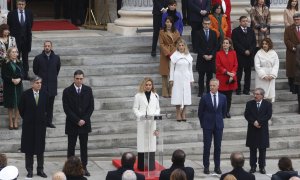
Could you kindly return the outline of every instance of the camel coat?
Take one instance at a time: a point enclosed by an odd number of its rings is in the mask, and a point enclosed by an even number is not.
[[[170,64],[170,57],[176,50],[176,43],[180,36],[179,32],[176,30],[173,34],[172,32],[169,34],[163,30],[160,30],[159,34],[160,52],[160,67],[159,71],[161,75],[169,76]]]
[[[214,17],[215,16],[211,14],[207,17],[209,17],[211,21],[211,24],[210,29],[214,30],[216,32],[217,36],[218,39],[220,36],[219,25],[218,20]],[[222,16],[221,29],[223,30],[224,36],[225,38],[227,35],[228,26],[227,21],[225,16]]]
[[[284,12],[284,21],[285,27],[287,27],[293,24],[294,23],[293,16],[295,13],[300,13],[297,11],[294,12],[289,9],[285,9]]]
[[[297,33],[296,26],[297,25],[293,24],[292,25],[285,28],[284,37],[284,42],[286,46],[286,76],[290,78],[294,78],[296,69],[296,51],[293,51],[293,47],[297,48],[296,47],[299,43],[300,45],[300,38]]]

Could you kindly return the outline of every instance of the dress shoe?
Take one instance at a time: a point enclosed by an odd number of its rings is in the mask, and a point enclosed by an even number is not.
[[[255,173],[256,172],[256,168],[255,167],[251,167],[251,168],[249,172],[250,173]]]
[[[215,168],[214,171],[216,174],[222,174],[222,172],[220,168]]]
[[[229,112],[226,113],[226,118],[231,118],[231,116]]]
[[[241,91],[237,90],[236,93],[236,95],[241,95]]]
[[[156,57],[156,52],[154,51],[152,51],[151,54],[152,57]]]
[[[84,176],[90,176],[90,174],[88,170],[86,169],[84,169]]]
[[[206,174],[210,174],[209,168],[204,168],[204,169],[203,173]]]
[[[262,174],[266,174],[266,172],[265,168],[260,168],[259,172]]]
[[[47,175],[42,171],[38,171],[37,174],[39,176],[45,178],[47,178]]]
[[[188,120],[186,119],[182,119],[183,122],[186,122]]]
[[[56,128],[56,126],[51,123],[50,123],[46,125],[48,126],[46,127],[52,128]]]
[[[250,92],[248,91],[243,91],[243,94],[248,95],[250,95]]]
[[[32,178],[33,177],[33,173],[31,172],[27,172],[29,173],[25,176],[28,178]]]

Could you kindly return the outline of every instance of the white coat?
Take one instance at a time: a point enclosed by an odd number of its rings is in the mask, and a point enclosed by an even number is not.
[[[272,49],[267,52],[266,52],[262,49],[260,49],[256,54],[254,59],[255,63],[256,76],[255,79],[255,88],[263,88],[265,92],[265,97],[263,98],[270,99],[273,103],[275,100],[275,79],[277,78],[279,66],[279,59],[277,53],[273,50]],[[274,79],[270,80],[271,81],[262,79],[268,75],[274,77]]]
[[[155,152],[156,150],[156,136],[153,134],[156,129],[156,121],[152,120],[139,120],[147,114],[147,116],[151,116],[158,115],[160,114],[159,97],[156,93],[151,92],[150,98],[148,103],[145,93],[137,93],[134,98],[134,102],[133,109],[135,115],[137,119],[137,152],[141,153],[148,152]],[[148,140],[150,136],[150,141],[148,141]]]
[[[171,55],[170,76],[170,77],[169,81],[173,81],[172,93],[171,102],[172,105],[179,105],[183,108],[184,105],[191,105],[191,82],[194,82],[192,66],[193,66],[192,60],[193,62],[193,60],[192,56],[188,53],[189,54],[180,53],[178,50]]]

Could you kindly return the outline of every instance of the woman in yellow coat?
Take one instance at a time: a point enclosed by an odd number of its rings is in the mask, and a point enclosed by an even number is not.
[[[209,17],[211,21],[211,26],[210,28],[215,31],[219,40],[220,43],[226,36],[227,30],[228,30],[228,26],[227,21],[225,16],[222,15],[224,14],[223,11],[222,6],[219,4],[215,4],[212,9],[211,14],[210,13]]]
[[[169,16],[169,17],[166,18],[165,25],[164,29],[160,30],[159,36],[160,50],[160,67],[159,71],[162,76],[162,96],[166,98],[172,97],[171,96],[171,90],[172,88],[169,83],[169,76],[168,78],[170,71],[170,57],[176,50],[176,43],[179,38],[180,38],[180,33],[175,29],[173,21],[174,23],[173,18]]]

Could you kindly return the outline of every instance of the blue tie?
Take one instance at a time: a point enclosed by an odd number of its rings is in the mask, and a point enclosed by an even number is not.
[[[215,111],[217,108],[216,95],[215,93],[213,96],[213,97],[214,104],[213,104]]]
[[[21,15],[21,19],[20,22],[22,26],[23,26],[25,22],[24,19],[23,10],[20,11]]]
[[[208,41],[209,37],[209,33],[208,30],[205,30],[206,41]]]

